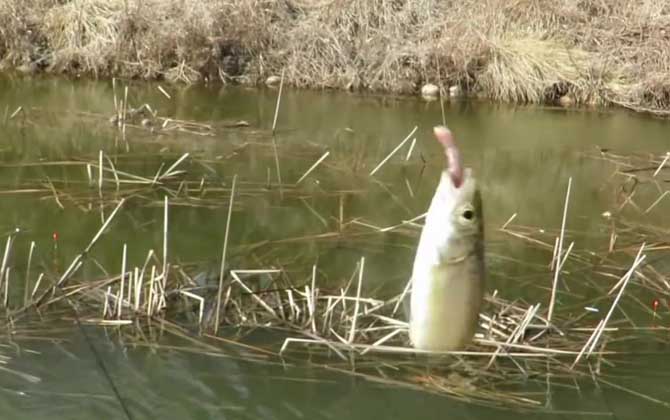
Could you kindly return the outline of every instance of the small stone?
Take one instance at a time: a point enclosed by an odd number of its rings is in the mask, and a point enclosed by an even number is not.
[[[146,118],[145,118],[141,120],[141,125],[145,127],[149,127],[153,125],[152,121],[150,119]]]
[[[439,87],[436,85],[429,83],[424,85],[421,89],[421,96],[425,99],[434,99],[438,97],[439,93]]]
[[[462,90],[460,86],[456,85],[453,85],[449,87],[449,96],[452,97],[458,97],[462,96]]]
[[[281,82],[281,78],[278,76],[273,75],[268,77],[265,82],[266,85],[271,87],[279,85]]]
[[[574,105],[574,99],[569,95],[564,95],[559,98],[559,104],[563,107],[570,107]]]

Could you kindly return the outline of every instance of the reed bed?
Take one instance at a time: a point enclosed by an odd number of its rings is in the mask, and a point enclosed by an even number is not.
[[[110,201],[102,229],[62,273],[36,272],[28,279],[24,302],[18,305],[10,299],[10,272],[13,236],[7,239],[0,286],[9,321],[18,326],[26,314],[58,312],[76,302],[81,323],[123,330],[129,344],[159,348],[164,333],[186,339],[185,351],[221,353],[220,343],[235,347],[247,358],[268,363],[303,363],[307,358],[316,366],[394,386],[403,386],[487,405],[541,409],[545,402],[543,393],[515,389],[522,384],[575,388],[575,381],[594,381],[602,386],[617,359],[626,355],[642,333],[659,333],[658,340],[667,341],[664,327],[643,327],[634,322],[626,312],[649,308],[649,303],[636,298],[641,294],[629,292],[633,287],[667,295],[667,284],[652,264],[641,265],[647,253],[659,247],[651,242],[629,244],[621,251],[629,261],[602,254],[595,260],[587,251],[576,251],[571,242],[562,253],[547,238],[564,236],[565,230],[533,235],[539,230],[509,223],[499,231],[554,254],[554,272],[566,276],[565,272],[588,270],[591,283],[582,288],[598,290],[601,294],[592,300],[559,298],[559,303],[569,299],[571,304],[555,303],[556,294],[547,292],[545,301],[529,302],[495,291],[487,297],[478,335],[468,350],[446,354],[421,354],[407,344],[407,324],[401,303],[406,291],[393,295],[362,293],[366,282],[365,258],[361,258],[344,284],[325,284],[316,264],[305,277],[288,268],[304,267],[306,261],[263,259],[256,256],[270,254],[276,242],[250,244],[245,249],[256,257],[229,262],[224,249],[220,272],[204,272],[199,264],[178,263],[166,255],[173,199],[165,195],[163,201],[163,245],[148,251],[141,267],[126,264],[126,243],[120,248],[124,257],[121,268],[104,267],[96,277],[79,275],[85,266],[95,266],[89,256],[103,232],[131,201],[138,202],[138,197],[113,198],[112,192],[103,192],[103,198]],[[355,239],[356,235],[385,235],[385,229],[345,222],[344,229],[322,234],[322,238]],[[271,330],[285,337],[280,343],[246,344],[244,336],[257,330]],[[234,184],[225,199],[230,216],[243,188]],[[411,236],[418,234],[420,220],[400,225]],[[626,238],[636,238],[639,229],[627,232]],[[315,237],[295,238],[305,242]]]
[[[503,238],[546,254],[546,265],[538,269],[530,280],[542,290],[537,299],[521,298],[493,289],[487,297],[474,343],[463,351],[440,354],[415,351],[409,345],[403,303],[408,287],[370,287],[369,264],[362,255],[343,278],[325,273],[313,255],[296,253],[294,246],[320,241],[359,250],[380,245],[389,234],[405,238],[410,249],[419,236],[423,214],[414,214],[385,227],[347,213],[342,198],[368,194],[374,189],[388,195],[388,200],[412,213],[387,183],[375,178],[393,165],[406,165],[415,145],[413,129],[399,135],[399,144],[375,160],[314,146],[277,145],[275,134],[240,125],[231,128],[196,121],[179,121],[180,136],[222,135],[221,130],[240,130],[249,135],[230,145],[231,153],[220,159],[197,153],[154,154],[158,170],[149,172],[136,165],[147,157],[124,151],[123,143],[137,147],[135,140],[170,121],[145,106],[142,117],[164,122],[157,124],[130,124],[126,90],[115,99],[115,113],[108,128],[123,139],[114,155],[104,150],[65,161],[34,161],[3,164],[2,168],[36,169],[38,182],[28,176],[22,188],[0,191],[4,196],[32,194],[64,210],[100,213],[100,227],[71,259],[58,266],[43,260],[46,253],[31,242],[27,259],[16,253],[23,236],[20,230],[7,232],[0,272],[0,305],[5,310],[8,336],[22,337],[36,315],[89,325],[116,331],[125,345],[200,353],[291,366],[303,363],[378,383],[424,391],[479,404],[518,409],[547,410],[553,387],[576,391],[589,384],[615,388],[667,407],[669,403],[613,383],[618,362],[644,350],[646,342],[668,344],[668,330],[663,324],[669,295],[668,269],[656,257],[670,250],[663,229],[631,221],[625,213],[630,207],[646,212],[634,194],[643,186],[655,188],[657,204],[648,203],[647,214],[661,207],[665,194],[663,178],[669,169],[667,155],[624,156],[601,150],[589,155],[613,165],[612,184],[603,184],[617,195],[618,211],[605,213],[587,247],[582,247],[570,225],[572,179],[568,181],[565,197],[556,204],[564,209],[560,229],[521,225],[513,214],[503,225],[486,227]],[[170,253],[172,213],[179,206],[218,208],[226,212],[220,226],[225,233],[216,267],[203,268],[202,262],[182,261]],[[229,234],[241,212],[252,210],[254,198],[269,198],[288,206],[302,206],[303,211],[322,221],[320,230],[292,237],[272,238],[240,244]],[[128,262],[128,243],[114,244],[122,258],[119,267],[101,266],[95,252],[119,219],[131,207],[149,206],[161,211],[158,226],[162,241],[145,250],[142,264]],[[233,170],[251,149],[269,163],[267,175],[249,174]],[[282,163],[299,156],[305,169],[281,182]],[[321,214],[311,203],[330,199],[336,206],[335,214]],[[183,345],[163,344],[165,335],[180,339]],[[259,341],[248,339],[257,332],[273,338]],[[48,172],[72,173],[71,178],[43,175]],[[95,120],[110,120],[107,116],[88,115]],[[227,177],[218,177],[222,163]],[[504,251],[495,250],[493,256],[504,256]],[[27,115],[40,116],[37,109]]]
[[[543,409],[547,396],[532,388],[563,387],[576,389],[585,381],[605,386],[619,359],[630,353],[642,333],[658,334],[659,341],[667,342],[667,329],[661,326],[643,327],[625,315],[639,304],[628,291],[629,283],[642,283],[654,269],[651,265],[640,266],[647,248],[643,243],[629,267],[618,265],[608,266],[611,273],[592,265],[593,281],[612,288],[595,299],[567,305],[555,304],[550,319],[546,308],[551,302],[528,302],[503,296],[498,290],[487,296],[485,309],[480,316],[480,329],[471,346],[463,351],[440,354],[415,351],[408,345],[407,324],[402,307],[403,292],[394,295],[364,294],[362,286],[366,282],[365,258],[361,258],[344,285],[324,285],[316,264],[311,267],[311,275],[295,277],[280,264],[257,262],[256,268],[238,268],[223,258],[220,273],[204,272],[199,264],[181,264],[170,261],[164,250],[149,250],[142,266],[128,266],[125,259],[126,245],[122,246],[123,262],[118,272],[107,266],[100,275],[84,280],[79,274],[85,265],[93,265],[87,258],[99,238],[97,234],[83,252],[76,257],[62,274],[40,273],[24,305],[13,305],[6,292],[11,277],[5,273],[3,284],[8,320],[17,325],[31,313],[61,312],[76,301],[79,322],[120,330],[127,345],[160,349],[163,336],[169,335],[184,340],[183,347],[170,345],[170,349],[197,352],[269,363],[301,364],[308,360],[314,366],[393,386],[400,386],[448,396],[473,403],[520,409]],[[273,332],[283,339],[260,344],[246,341],[245,336],[259,330]],[[561,264],[590,264],[576,253],[571,257],[564,253]],[[164,240],[169,241],[169,199],[165,198]],[[126,203],[122,199],[106,221],[111,222]],[[260,244],[253,249],[258,255],[271,244]],[[524,234],[508,225],[504,230],[514,235]],[[625,316],[611,316],[616,308]],[[11,254],[12,241],[8,241],[7,253]],[[596,276],[599,270],[611,275]],[[624,272],[618,279],[611,274]],[[72,314],[61,318],[74,320]]]

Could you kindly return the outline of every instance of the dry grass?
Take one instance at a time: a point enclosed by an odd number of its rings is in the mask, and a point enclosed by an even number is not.
[[[577,104],[602,105],[612,104],[664,115],[670,107],[670,54],[670,34],[666,33],[670,19],[670,10],[664,2],[600,1],[499,0],[452,2],[434,1],[293,0],[278,2],[254,0],[205,0],[197,3],[174,0],[71,0],[8,0],[0,4],[0,58],[5,66],[28,72],[43,71],[76,75],[112,76],[192,83],[204,80],[255,84],[285,69],[286,82],[292,86],[414,93],[427,81],[444,86],[459,85],[469,94],[512,102],[551,103],[568,94]]]

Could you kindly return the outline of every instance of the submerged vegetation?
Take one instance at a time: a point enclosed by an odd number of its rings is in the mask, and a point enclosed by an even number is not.
[[[313,1],[205,0],[191,3],[178,0],[4,0],[0,6],[0,59],[5,69],[63,74],[164,80],[188,83],[201,81],[256,84],[284,73],[287,84],[302,87],[418,93],[423,85],[432,82],[446,91],[505,101],[591,105],[615,105],[662,115],[670,113],[670,33],[670,9],[665,2],[539,0],[503,1],[373,0]]]
[[[114,84],[113,116],[78,111],[77,120],[109,131],[117,140],[98,152],[71,156],[68,160],[40,159],[3,162],[0,169],[22,173],[19,184],[0,190],[4,197],[30,197],[67,212],[96,215],[96,230],[74,255],[56,257],[32,243],[27,247],[19,230],[7,234],[0,274],[0,302],[7,316],[3,326],[7,339],[16,342],[40,331],[33,326],[62,320],[112,330],[123,345],[208,354],[283,365],[286,369],[303,364],[392,386],[406,387],[486,405],[552,411],[551,388],[562,388],[578,393],[586,386],[613,388],[667,408],[670,403],[621,384],[616,371],[628,356],[668,342],[667,328],[656,322],[666,312],[668,267],[661,262],[670,250],[662,230],[635,222],[629,213],[649,214],[667,195],[663,179],[670,169],[668,155],[623,156],[601,149],[585,156],[612,163],[612,175],[601,186],[612,193],[614,203],[587,247],[577,243],[577,233],[570,230],[571,180],[567,180],[566,196],[555,200],[564,210],[560,229],[517,224],[515,214],[501,226],[486,226],[492,236],[544,254],[546,264],[512,261],[525,272],[521,280],[510,275],[510,281],[532,283],[542,293],[535,299],[509,295],[503,290],[489,290],[474,342],[464,351],[429,356],[408,346],[407,323],[401,307],[406,283],[372,282],[365,254],[394,236],[396,247],[415,247],[424,214],[415,214],[384,227],[351,212],[348,202],[377,190],[385,191],[388,203],[409,209],[402,197],[413,197],[419,181],[407,176],[404,184],[387,182],[379,174],[399,168],[423,170],[435,160],[417,157],[415,128],[394,148],[374,157],[350,150],[347,142],[327,150],[315,143],[292,145],[276,141],[281,132],[254,128],[243,122],[182,121],[159,115],[150,104],[132,107],[127,90]],[[216,263],[184,261],[171,254],[173,212],[180,207],[222,209],[221,230],[225,232]],[[247,239],[229,234],[239,217],[258,210],[256,198],[318,220],[316,230],[303,230],[294,236]],[[128,257],[128,249],[139,242],[135,234],[116,244],[122,263],[111,267],[97,251],[100,242],[110,241],[124,214],[135,209],[155,209],[160,217],[144,231],[155,238],[140,260]],[[219,137],[234,129],[240,136],[221,147],[229,152],[214,156],[202,150],[169,154],[163,150],[177,139]],[[342,275],[300,248],[316,242],[361,253]],[[19,108],[5,114],[4,126],[20,129],[49,124],[53,110]],[[287,172],[285,162],[299,158],[305,168],[301,173]],[[488,247],[489,257],[511,258],[505,250]],[[248,161],[257,159],[269,164],[256,173]],[[156,171],[144,165],[149,157],[160,162]],[[253,338],[257,331],[269,332],[270,339]],[[38,380],[27,373],[18,373],[30,381]]]

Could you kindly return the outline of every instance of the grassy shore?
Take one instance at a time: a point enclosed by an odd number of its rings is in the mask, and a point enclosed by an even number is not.
[[[298,87],[347,89],[416,94],[426,82],[444,87],[459,86],[465,94],[502,101],[529,103],[557,103],[595,106],[614,105],[661,114],[670,113],[670,7],[664,2],[577,0],[470,0],[452,1],[424,0],[203,0],[196,2],[174,0],[4,0],[0,5],[0,61],[4,70],[104,77],[112,76],[188,83],[213,82],[257,84],[284,71],[286,83]]]

